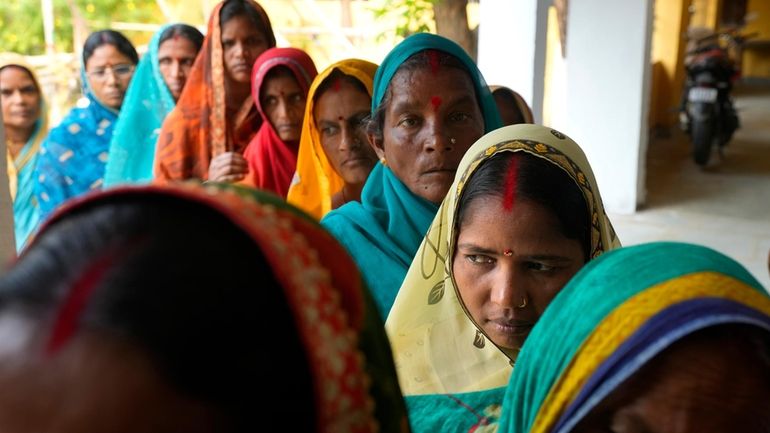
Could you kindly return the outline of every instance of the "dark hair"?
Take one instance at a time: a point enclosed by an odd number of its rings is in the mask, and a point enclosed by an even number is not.
[[[248,0],[226,0],[219,11],[220,26],[224,26],[225,23],[238,16],[244,16],[248,18],[259,32],[267,39],[268,47],[275,47],[276,43],[274,34],[268,17],[264,11],[260,12],[254,5],[254,3]]]
[[[76,332],[90,331],[131,343],[145,352],[171,386],[190,397],[211,405],[226,415],[236,431],[256,431],[268,420],[254,417],[254,408],[259,407],[273,415],[267,418],[283,425],[288,418],[302,424],[298,430],[311,431],[315,423],[313,381],[308,365],[308,358],[283,291],[261,251],[252,239],[223,215],[203,205],[165,196],[123,197],[92,204],[65,217],[43,232],[19,261],[0,281],[0,314],[21,310],[42,326],[49,326],[74,286],[99,265],[103,271],[77,320]],[[273,380],[277,373],[286,382],[272,391],[278,393],[265,401],[258,391]],[[190,236],[195,233],[194,247]]]
[[[510,91],[505,88],[501,87],[492,92],[493,98],[501,98],[503,102],[510,106],[514,110],[516,118],[515,124],[527,123],[525,116],[518,102],[514,96]]]
[[[559,229],[566,238],[579,240],[587,262],[591,257],[591,222],[585,198],[577,184],[564,170],[541,158],[522,152],[500,152],[481,164],[467,182],[458,203],[457,228],[461,226],[471,203],[476,199],[489,196],[500,197],[504,196],[506,178],[512,164],[517,164],[516,177],[513,181],[516,197],[531,200],[545,207],[555,215],[560,223]]]
[[[467,76],[472,84],[474,81],[470,73],[462,62],[456,57],[445,52],[433,49],[428,49],[416,53],[408,58],[401,64],[393,75],[394,77],[403,71],[415,71],[440,66],[452,68],[460,70]],[[374,135],[376,139],[382,140],[385,117],[385,113],[392,98],[392,78],[380,103],[367,122],[367,133]],[[479,96],[476,91],[474,85],[474,96],[480,108],[481,108]]]
[[[177,37],[182,37],[190,41],[195,47],[196,51],[200,51],[204,38],[203,34],[199,30],[192,26],[181,23],[171,25],[164,30],[159,39],[159,45],[170,39]]]
[[[133,64],[138,64],[139,58],[134,46],[122,33],[111,30],[100,30],[89,35],[84,44],[83,51],[83,63],[86,64],[96,49],[104,45],[113,45],[118,51],[126,56],[131,60]]]
[[[322,95],[338,82],[343,81],[351,85],[359,91],[366,95],[370,95],[365,85],[358,79],[350,75],[344,73],[337,68],[330,73],[316,89],[314,95],[314,102],[318,101]]]

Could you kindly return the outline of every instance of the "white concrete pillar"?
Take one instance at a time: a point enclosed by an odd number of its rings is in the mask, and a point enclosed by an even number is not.
[[[566,124],[553,126],[562,130],[583,147],[595,173],[607,212],[632,214],[644,200],[644,192],[650,77],[650,45],[652,30],[652,15],[653,0],[574,0],[569,2],[566,59]]]
[[[552,4],[552,0],[481,0],[480,5],[480,19],[478,49],[478,64],[488,84],[505,85],[520,93],[532,108],[536,123],[542,122],[548,8]]]

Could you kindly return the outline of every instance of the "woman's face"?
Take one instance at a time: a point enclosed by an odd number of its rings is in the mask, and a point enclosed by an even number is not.
[[[179,99],[195,60],[198,52],[195,46],[189,39],[180,36],[176,36],[162,42],[158,49],[158,59],[160,72],[175,101]]]
[[[90,86],[96,98],[107,107],[117,110],[122,106],[126,91],[134,72],[135,65],[129,57],[119,51],[114,45],[104,44],[95,49],[86,62],[86,72]]]
[[[759,355],[754,345],[722,339],[717,341],[702,338],[695,342],[684,340],[664,352],[619,387],[590,413],[575,429],[575,433],[766,433],[770,427],[770,380],[767,357]]]
[[[464,304],[476,323],[498,347],[514,350],[520,349],[532,328],[555,295],[584,264],[584,253],[579,241],[565,237],[560,230],[561,224],[552,211],[542,205],[526,199],[515,202],[512,208],[503,205],[502,197],[484,196],[470,201],[459,230],[452,268],[455,283]]]
[[[314,116],[322,147],[334,169],[342,177],[346,184],[363,185],[377,161],[377,156],[367,140],[365,128],[362,122],[369,114],[371,103],[370,96],[348,81],[339,79],[323,93],[317,99],[314,109]]]
[[[29,72],[21,67],[9,66],[0,70],[0,101],[2,105],[3,122],[6,128],[25,130],[31,129],[40,116],[40,92]]]
[[[222,431],[219,421],[220,415],[209,407],[180,393],[169,386],[143,352],[131,346],[120,344],[102,337],[78,336],[60,352],[48,358],[41,354],[19,353],[12,355],[0,353],[0,387],[4,390],[0,395],[0,431],[19,433],[50,432],[65,433],[155,433],[159,432],[178,433],[205,433]]]
[[[391,97],[385,112],[382,142],[370,137],[379,158],[385,158],[387,164],[398,178],[415,194],[437,204],[443,200],[451,185],[460,162],[465,152],[484,132],[484,120],[475,95],[474,86],[466,72],[453,67],[440,67],[433,69],[427,67],[414,70],[403,70],[396,73],[391,82],[389,90]]]
[[[306,96],[293,76],[283,73],[268,78],[263,82],[260,92],[261,107],[276,132],[283,141],[296,141],[300,138],[306,100]]]
[[[251,73],[253,65],[258,56],[269,48],[267,38],[255,26],[247,16],[239,15],[230,19],[222,26],[221,39],[223,50],[225,68],[227,75],[232,81],[243,84],[249,84],[251,79]]]

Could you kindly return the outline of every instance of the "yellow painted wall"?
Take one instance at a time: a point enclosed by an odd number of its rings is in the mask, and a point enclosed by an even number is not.
[[[683,36],[690,21],[690,15],[688,9],[691,0],[656,0],[654,6],[654,17],[651,61],[653,65],[652,77],[653,77],[650,114],[649,123],[653,126],[670,126],[676,123],[677,117],[677,108],[679,103],[685,75],[683,62],[686,42]]]
[[[692,0],[693,13],[689,23],[693,26],[704,27],[716,29],[719,21],[719,13],[721,9],[722,0]],[[656,5],[664,3],[668,3],[664,0],[656,0]],[[673,1],[670,3],[678,3],[678,1]],[[757,0],[760,1],[767,1],[765,0]]]
[[[754,19],[748,23],[744,31],[746,33],[751,33],[756,32],[760,34],[757,37],[750,40],[743,54],[743,75],[749,77],[757,77],[770,78],[770,0],[748,0],[747,13],[753,15]]]

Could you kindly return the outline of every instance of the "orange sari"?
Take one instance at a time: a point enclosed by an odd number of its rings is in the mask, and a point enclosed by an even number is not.
[[[197,57],[184,90],[176,106],[164,121],[157,143],[154,171],[154,182],[162,183],[193,178],[207,180],[209,165],[212,157],[228,151],[242,152],[259,129],[261,122],[252,98],[246,98],[234,119],[226,119],[225,69],[221,38],[220,11],[224,2],[220,2],[210,16],[207,34],[202,48]],[[268,16],[258,3],[249,0],[248,4],[255,8],[262,20],[269,46],[275,47],[275,39]]]

